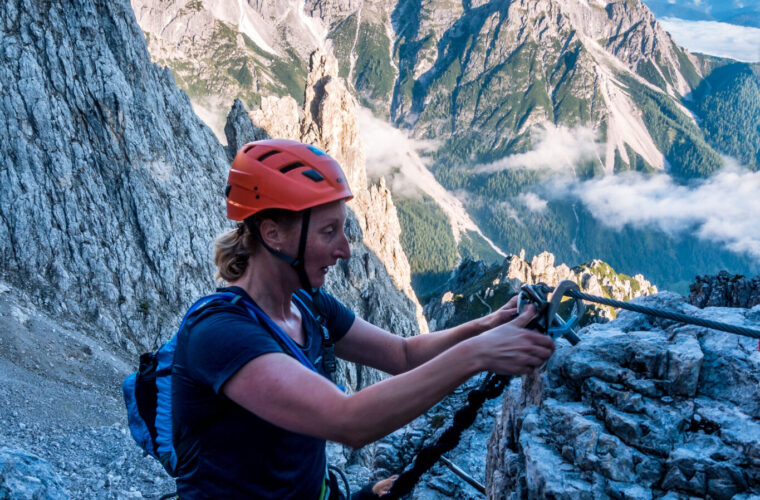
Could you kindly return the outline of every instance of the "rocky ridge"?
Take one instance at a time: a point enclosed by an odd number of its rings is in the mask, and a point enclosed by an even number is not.
[[[708,497],[713,498],[753,498],[760,493],[760,409],[757,401],[760,361],[755,339],[659,320],[625,311],[613,323],[591,325],[581,332],[581,342],[575,347],[560,346],[542,374],[525,377],[507,393],[488,446],[487,486],[489,498],[623,498],[632,499]],[[636,300],[641,304],[753,328],[760,325],[760,308],[746,309],[709,308],[700,310],[686,303],[681,296],[666,292]]]
[[[498,308],[519,291],[521,285],[541,283],[553,286],[564,280],[574,281],[585,293],[626,301],[638,297],[657,293],[657,288],[640,275],[632,277],[617,273],[607,264],[598,260],[571,268],[562,263],[555,266],[555,256],[547,251],[533,257],[530,263],[525,260],[525,256],[508,255],[501,265],[491,266],[484,262],[465,259],[453,273],[443,291],[425,302],[425,314],[430,320],[430,329],[445,328],[482,315]],[[614,309],[602,306],[597,309],[597,320],[606,321],[615,317]]]
[[[732,275],[724,270],[717,275],[713,276],[697,276],[695,282],[690,287],[690,294],[688,299],[691,304],[701,308],[713,306],[720,307],[731,307],[750,308],[760,304],[760,275],[754,278]]]
[[[499,149],[519,136],[525,140],[532,126],[546,121],[570,125],[583,124],[605,132],[607,147],[603,163],[610,172],[618,161],[634,166],[637,154],[653,167],[664,168],[661,150],[643,121],[631,112],[639,106],[631,100],[619,75],[624,74],[644,85],[678,99],[693,90],[700,78],[695,59],[674,43],[640,0],[588,1],[560,0],[453,3],[441,0],[419,4],[415,2],[314,0],[282,3],[276,7],[265,4],[238,4],[229,0],[175,1],[158,4],[153,0],[132,0],[138,21],[148,36],[149,48],[156,61],[169,65],[199,108],[239,96],[251,107],[261,101],[258,94],[290,95],[298,99],[310,52],[320,47],[336,54],[341,72],[364,105],[412,129],[417,136],[440,138],[470,129],[476,134],[469,138],[489,149]],[[527,98],[521,107],[513,100]],[[503,106],[505,100],[518,109]]]
[[[507,149],[519,152],[532,127],[547,121],[568,126],[585,125],[601,133],[605,149],[601,161],[606,171],[613,171],[616,160],[634,166],[637,154],[655,168],[664,169],[662,150],[648,126],[634,110],[638,108],[621,76],[631,78],[643,85],[679,98],[695,87],[698,79],[694,63],[658,24],[649,10],[639,1],[603,1],[546,0],[472,4],[469,8],[458,7],[454,16],[435,15],[440,3],[429,2],[414,12],[414,7],[408,7],[410,17],[416,16],[418,22],[406,24],[398,36],[399,52],[408,53],[399,63],[400,72],[394,93],[393,117],[396,122],[407,124],[421,137],[451,136],[452,147],[465,140],[472,143],[479,154],[488,155],[487,151]],[[411,80],[417,89],[412,93]]]

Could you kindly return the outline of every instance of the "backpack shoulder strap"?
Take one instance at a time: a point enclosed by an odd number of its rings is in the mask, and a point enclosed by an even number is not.
[[[293,298],[304,307],[311,316],[316,320],[322,324],[324,320],[323,316],[316,311],[314,302],[311,296],[303,289],[299,289],[293,294]]]
[[[334,381],[334,374],[337,369],[337,362],[334,350],[334,343],[327,327],[327,321],[319,306],[319,297],[313,297],[303,289],[299,289],[292,295],[309,313],[319,324],[323,351],[323,365],[330,379]]]

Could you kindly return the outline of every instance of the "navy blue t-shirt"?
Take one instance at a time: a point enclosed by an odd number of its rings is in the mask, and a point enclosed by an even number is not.
[[[206,307],[187,320],[186,326],[178,336],[172,375],[172,399],[174,443],[191,443],[181,460],[188,462],[177,479],[178,493],[183,500],[233,498],[292,499],[315,500],[319,495],[325,473],[325,440],[288,431],[264,420],[233,402],[222,393],[223,385],[245,364],[260,355],[275,352],[285,352],[267,328],[251,316],[243,306],[220,300]],[[354,321],[355,315],[332,296],[320,290],[322,311],[333,341],[337,342],[347,333]],[[320,326],[309,312],[298,301],[294,300],[301,313],[308,343],[300,349],[323,375],[324,370],[319,359],[322,354]],[[217,290],[240,294],[245,300],[254,301],[241,287],[228,287]]]

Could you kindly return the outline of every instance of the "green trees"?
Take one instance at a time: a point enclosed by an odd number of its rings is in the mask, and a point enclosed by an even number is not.
[[[428,196],[421,199],[405,199],[395,200],[401,227],[401,242],[409,260],[413,277],[411,282],[418,294],[424,294],[443,283],[456,264],[458,259],[456,245],[448,219],[439,206]]]
[[[694,109],[701,119],[707,141],[720,151],[735,157],[744,165],[756,172],[760,166],[760,81],[758,65],[752,65],[744,63],[733,63],[718,68],[711,73],[694,92]]]

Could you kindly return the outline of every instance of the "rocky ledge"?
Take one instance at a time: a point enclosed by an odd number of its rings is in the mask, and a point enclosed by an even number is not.
[[[582,342],[576,346],[560,346],[542,374],[523,378],[520,384],[514,384],[506,397],[489,442],[486,477],[489,498],[550,498],[561,499],[606,498],[634,499],[703,497],[720,499],[749,498],[760,493],[760,356],[755,339],[655,319],[624,311],[615,322],[591,325],[582,332]],[[640,304],[749,327],[760,327],[760,306],[749,309],[711,307],[699,310],[676,294],[666,292],[637,300]]]

